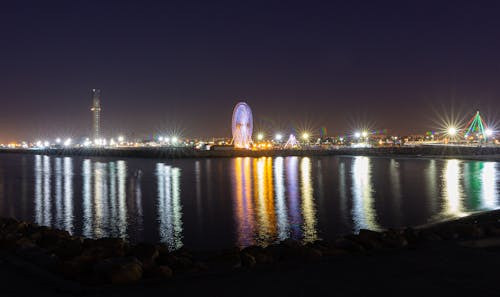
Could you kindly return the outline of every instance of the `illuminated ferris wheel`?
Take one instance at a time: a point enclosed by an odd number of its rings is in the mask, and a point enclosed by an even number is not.
[[[235,147],[240,148],[250,148],[252,141],[253,121],[252,112],[248,104],[244,102],[239,102],[235,107],[233,111],[232,120],[232,129],[233,143]]]

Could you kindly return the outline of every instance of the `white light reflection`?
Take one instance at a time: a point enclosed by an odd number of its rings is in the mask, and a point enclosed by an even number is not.
[[[284,240],[289,237],[289,226],[288,221],[287,208],[285,202],[284,172],[284,161],[283,157],[278,157],[274,159],[274,170],[275,190],[277,219],[278,231],[278,238],[280,241]]]
[[[43,215],[41,224],[47,226],[51,226],[52,217],[51,208],[52,204],[51,197],[51,160],[49,156],[43,156]]]
[[[498,200],[497,193],[497,179],[496,162],[484,162],[483,165],[484,166],[481,174],[482,186],[482,204],[483,208],[489,209],[493,209],[498,207],[497,198]]]
[[[158,184],[158,213],[160,240],[165,243],[166,243],[170,250],[175,250],[183,246],[182,239],[182,233],[183,229],[182,224],[182,207],[180,203],[180,169],[159,163],[156,165],[156,172]]]
[[[462,161],[456,160],[447,160],[446,163],[443,174],[443,197],[445,201],[444,210],[444,215],[459,216],[463,216],[465,215],[462,210],[462,204],[463,194],[462,187],[460,183],[461,173],[460,166]]]
[[[127,216],[126,193],[126,189],[127,167],[126,162],[122,160],[116,162],[118,185],[118,215],[119,215],[117,223],[118,225],[119,234],[118,236],[122,238],[126,238],[127,234]]]
[[[93,225],[92,201],[91,203],[92,191],[92,185],[91,181],[92,177],[92,165],[91,160],[87,159],[83,161],[82,169],[83,185],[83,225],[82,232],[85,237],[90,237],[94,234],[92,232],[93,228],[92,223]]]
[[[63,228],[62,220],[63,212],[62,193],[63,189],[62,188],[63,184],[62,183],[63,177],[62,166],[62,162],[61,158],[55,158],[55,207],[56,211],[55,216],[55,227],[59,229]]]
[[[354,227],[356,232],[362,229],[376,230],[380,229],[376,221],[376,216],[373,204],[373,190],[371,180],[371,169],[370,158],[366,157],[355,157],[353,162],[352,175],[353,211],[352,209],[354,223]]]
[[[311,160],[307,157],[303,157],[300,164],[301,178],[302,209],[302,213],[304,218],[303,233],[304,242],[312,242],[317,240],[316,221],[316,210],[314,202],[311,172]]]
[[[64,228],[71,233],[73,233],[73,169],[72,158],[69,157],[65,157],[63,162],[64,178]]]
[[[288,157],[285,159],[286,175],[286,179],[289,209],[290,224],[291,238],[297,240],[301,238],[302,231],[301,233],[300,227],[302,222],[300,213],[299,202],[300,204],[299,197],[298,172],[298,157]]]
[[[118,200],[117,189],[117,170],[115,162],[110,162],[108,167],[109,169],[109,188],[110,202],[110,206],[111,222],[118,222],[118,203],[117,198]],[[113,234],[119,234],[119,224],[115,224],[113,223],[111,227]]]
[[[110,218],[104,212],[108,210],[107,203],[108,205],[107,196],[107,185],[106,181],[107,177],[107,168],[106,164],[98,162],[94,162],[94,203],[94,223],[93,221],[94,228],[93,232],[94,232],[95,237],[105,237],[110,236],[105,228],[108,224],[107,220]]]
[[[35,159],[35,164],[34,168],[35,178],[35,222],[38,224],[42,224],[42,208],[43,210],[42,201],[42,169],[43,171],[42,162],[42,156],[36,154]]]

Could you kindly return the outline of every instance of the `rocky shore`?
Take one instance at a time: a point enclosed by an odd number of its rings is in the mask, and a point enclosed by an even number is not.
[[[53,229],[31,223],[8,218],[0,219],[0,250],[2,254],[17,257],[61,278],[89,286],[116,285],[138,283],[146,284],[168,282],[173,283],[187,276],[200,278],[212,276],[216,274],[236,274],[261,269],[286,269],[303,265],[316,265],[338,259],[353,259],[369,255],[373,256],[391,253],[402,253],[448,242],[469,248],[488,248],[500,246],[500,211],[492,211],[420,228],[410,228],[378,232],[367,230],[360,230],[359,234],[352,234],[341,237],[332,242],[318,241],[306,244],[290,240],[264,247],[252,246],[241,249],[235,248],[226,250],[198,252],[185,249],[170,251],[165,245],[142,243],[131,245],[125,240],[114,238],[90,239],[74,236],[65,231]]]

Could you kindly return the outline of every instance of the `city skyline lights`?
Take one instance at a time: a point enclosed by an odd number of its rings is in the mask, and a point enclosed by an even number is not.
[[[293,133],[299,139],[305,130],[315,136],[350,135],[356,131],[388,130],[391,135],[412,135],[437,130],[432,112],[440,107],[463,106],[466,111],[480,109],[486,118],[496,120],[500,108],[497,57],[500,47],[493,39],[500,33],[500,22],[494,6],[457,3],[366,4],[323,2],[312,5],[289,3],[285,9],[280,5],[254,1],[245,7],[233,1],[215,5],[207,3],[187,4],[156,2],[146,5],[138,0],[119,6],[92,0],[65,5],[46,6],[38,1],[11,2],[0,11],[0,32],[6,45],[1,49],[4,60],[0,72],[2,91],[0,95],[0,143],[53,138],[110,138],[122,134],[131,139],[144,139],[159,135],[175,135],[188,138],[221,138],[231,134],[225,109],[241,97],[250,104],[256,116],[254,129],[268,135]],[[94,88],[102,90],[100,127],[104,135],[93,137],[88,92]]]

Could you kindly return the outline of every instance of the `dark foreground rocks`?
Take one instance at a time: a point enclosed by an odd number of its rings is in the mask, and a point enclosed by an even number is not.
[[[124,240],[115,238],[87,239],[72,235],[67,232],[12,219],[0,219],[0,251],[18,256],[27,261],[64,278],[88,285],[125,284],[148,281],[170,281],[180,276],[187,275],[203,276],[221,272],[233,272],[258,269],[307,265],[339,258],[343,259],[363,255],[373,255],[408,250],[416,250],[423,245],[431,245],[437,242],[455,242],[461,246],[469,248],[488,248],[500,246],[500,211],[488,213],[417,229],[389,230],[381,232],[361,229],[358,234],[345,235],[332,242],[317,241],[304,244],[293,240],[287,240],[264,247],[254,246],[207,252],[191,252],[184,248],[172,252],[165,245],[144,243],[133,245]]]

